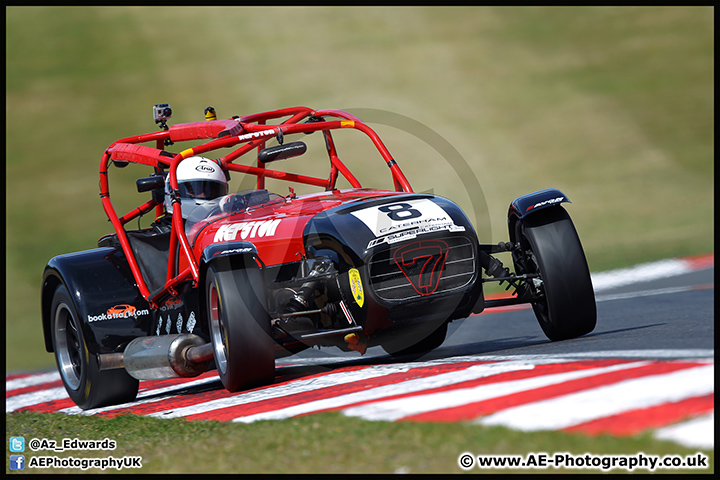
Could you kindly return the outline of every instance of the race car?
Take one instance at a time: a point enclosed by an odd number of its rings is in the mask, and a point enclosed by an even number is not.
[[[529,302],[550,341],[569,339],[592,332],[596,323],[596,305],[588,266],[576,229],[562,204],[570,201],[560,190],[549,188],[513,199],[508,210],[509,241],[482,245],[470,220],[455,202],[433,194],[416,193],[377,133],[353,114],[338,110],[296,107],[219,120],[212,106],[205,109],[205,120],[168,126],[173,111],[167,103],[152,107],[159,130],[117,140],[104,150],[99,167],[101,204],[115,231],[101,238],[96,248],[54,257],[45,266],[41,295],[43,332],[47,351],[54,353],[62,381],[71,399],[83,410],[134,401],[141,380],[192,377],[215,368],[224,387],[233,392],[273,383],[276,359],[313,347],[335,347],[364,354],[368,347],[379,346],[392,356],[419,355],[443,344],[449,322],[481,313],[483,309]],[[394,189],[363,186],[340,157],[336,136],[353,134],[368,140],[377,159],[361,157],[362,165],[383,162]],[[144,173],[132,176],[145,202],[119,217],[110,196],[109,172],[130,166]],[[506,283],[513,295],[502,299],[485,299],[483,284],[489,282]],[[242,175],[241,190],[229,193],[230,175]],[[319,161],[326,166],[324,176],[306,174]],[[308,166],[302,175],[273,165]],[[269,186],[289,181],[287,191],[271,192]],[[512,266],[502,264],[499,253],[511,256]],[[319,149],[308,150],[309,139],[316,138]],[[152,219],[148,227],[140,227],[140,218]]]

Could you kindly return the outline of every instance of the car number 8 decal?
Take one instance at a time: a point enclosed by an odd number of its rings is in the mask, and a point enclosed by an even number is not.
[[[378,208],[379,211],[387,214],[390,219],[394,221],[402,221],[420,217],[423,216],[421,212],[412,208],[412,205],[405,203],[396,203],[398,204],[385,205]]]
[[[366,208],[351,214],[363,222],[373,233],[377,237],[416,227],[452,223],[452,219],[440,206],[429,199],[417,199]]]

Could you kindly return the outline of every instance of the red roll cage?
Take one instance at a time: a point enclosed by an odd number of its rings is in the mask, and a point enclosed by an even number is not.
[[[306,107],[292,107],[232,119],[212,120],[174,125],[161,131],[124,138],[112,143],[105,151],[100,162],[100,194],[104,210],[115,230],[140,292],[152,307],[159,308],[158,300],[167,295],[177,296],[177,286],[191,279],[196,286],[199,281],[199,270],[183,227],[180,202],[174,203],[173,209],[178,209],[173,216],[170,238],[170,250],[166,281],[160,289],[150,292],[141,272],[124,228],[126,223],[156,208],[158,217],[163,213],[163,205],[154,198],[118,218],[110,199],[108,170],[111,160],[120,164],[137,163],[154,167],[158,173],[167,167],[171,189],[178,190],[176,171],[180,162],[189,157],[222,148],[241,146],[218,160],[223,169],[257,176],[257,189],[263,189],[266,177],[297,183],[323,187],[327,190],[334,190],[338,175],[342,174],[353,188],[361,188],[360,183],[338,157],[330,130],[348,128],[360,130],[369,137],[390,169],[396,191],[412,193],[412,188],[397,164],[377,134],[355,116],[343,111],[331,109],[315,111]],[[234,161],[255,148],[260,152],[269,138],[298,133],[311,133],[316,131],[323,131],[330,160],[330,175],[326,179],[267,169],[264,163],[257,161],[256,166],[236,165]],[[165,143],[212,139],[174,155],[164,150]],[[187,261],[188,267],[176,274],[178,257],[175,253],[178,247]],[[268,120],[289,117],[281,123],[267,124]],[[155,148],[139,144],[156,141]],[[325,120],[325,117],[335,117],[341,120]]]

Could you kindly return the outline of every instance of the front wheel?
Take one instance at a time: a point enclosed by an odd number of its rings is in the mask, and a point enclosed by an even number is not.
[[[124,369],[100,370],[96,356],[89,352],[77,311],[72,299],[64,285],[60,285],[55,291],[51,306],[51,330],[56,361],[65,389],[75,404],[84,410],[134,401],[139,388],[139,381],[130,376]]]
[[[533,297],[532,306],[539,323],[546,336],[553,341],[574,338],[591,332],[596,326],[596,303],[590,274],[582,246],[572,221],[566,211],[561,207],[553,207],[532,214],[518,224],[516,235],[520,248],[514,255],[516,271],[521,274],[539,274],[539,278],[532,279],[529,284]]]
[[[206,309],[214,352],[216,366],[221,380],[225,388],[232,392],[251,387],[273,383],[275,375],[275,362],[274,345],[270,328],[270,317],[267,311],[261,271],[252,259],[218,259],[208,267],[205,284],[206,302]]]

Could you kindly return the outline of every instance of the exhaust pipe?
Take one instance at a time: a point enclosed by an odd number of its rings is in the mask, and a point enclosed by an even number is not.
[[[213,356],[212,343],[205,343],[201,337],[193,334],[174,334],[169,335],[134,338],[126,347],[123,353],[105,354],[99,356],[100,370],[123,367],[133,377],[139,380],[150,380],[197,376],[204,372]]]

